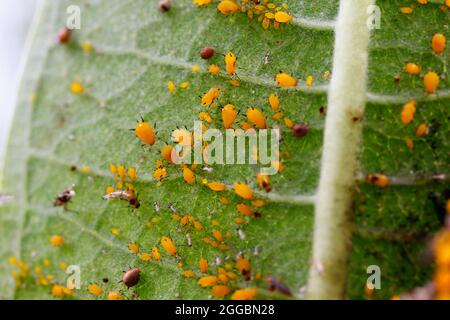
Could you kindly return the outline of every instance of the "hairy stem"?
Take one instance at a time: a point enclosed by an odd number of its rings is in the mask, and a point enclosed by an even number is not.
[[[328,94],[328,111],[325,128],[321,175],[316,201],[312,265],[310,269],[308,288],[308,299],[342,299],[345,293],[348,259],[350,248],[352,197],[356,182],[358,167],[358,154],[361,137],[361,119],[363,115],[366,99],[366,83],[368,59],[368,46],[370,35],[370,31],[367,25],[368,15],[367,10],[369,5],[373,4],[374,0],[341,0],[335,34],[335,45],[333,74]]]

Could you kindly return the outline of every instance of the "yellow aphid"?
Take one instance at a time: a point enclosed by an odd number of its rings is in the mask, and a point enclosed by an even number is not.
[[[198,266],[199,264],[199,268],[202,273],[207,273],[208,271],[208,263],[206,259],[202,258],[199,261]]]
[[[326,82],[328,80],[331,75],[331,72],[328,70],[324,72],[323,74],[323,78]]]
[[[179,221],[182,226],[184,226],[188,224],[189,222],[189,215],[186,215],[182,217]]]
[[[110,164],[109,167],[109,169],[114,176],[117,172],[117,168],[114,164]]]
[[[42,268],[39,266],[35,266],[34,268],[34,272],[37,274],[41,274],[42,272]]]
[[[55,297],[63,297],[65,295],[64,292],[64,287],[58,284],[54,284],[52,288],[51,294]]]
[[[247,111],[247,119],[252,123],[258,128],[261,129],[265,129],[267,126],[265,117],[263,113],[259,109],[251,107],[249,107]]]
[[[294,126],[294,122],[289,118],[285,117],[287,118],[284,118],[284,122],[285,124],[288,128],[292,128]]]
[[[219,282],[225,283],[229,282],[230,279],[224,274],[219,274],[218,276]]]
[[[220,225],[220,221],[215,219],[214,218],[211,222],[212,225],[215,226],[219,226]]]
[[[225,191],[226,189],[226,185],[224,183],[216,182],[210,182],[206,185],[212,190],[218,192]]]
[[[306,85],[308,86],[312,86],[313,82],[314,79],[312,75],[309,75],[306,80]]]
[[[132,253],[137,254],[141,251],[140,250],[138,246],[134,243],[129,243],[128,246],[129,249]]]
[[[407,63],[405,66],[404,71],[409,74],[413,75],[417,75],[420,74],[421,70],[421,67],[418,65],[414,63]]]
[[[446,44],[446,37],[442,34],[440,33],[436,33],[432,38],[432,47],[436,54],[440,54],[441,53],[445,50]]]
[[[262,21],[262,26],[264,30],[268,29],[270,25],[270,19],[266,18],[265,16]]]
[[[430,0],[418,0],[416,1],[420,4],[424,4],[422,5],[428,4],[428,1]]]
[[[236,73],[236,57],[234,53],[230,51],[225,56],[225,61],[227,74],[230,76],[234,76]]]
[[[194,4],[196,4],[198,6],[204,6],[209,4],[213,1],[211,0],[193,0]]]
[[[292,16],[291,16],[285,12],[281,11],[277,11],[279,12],[276,12],[274,17],[276,22],[283,23],[288,23],[292,20]]]
[[[85,173],[89,173],[91,170],[89,166],[83,165],[80,170],[81,172]]]
[[[116,228],[111,228],[111,234],[115,235],[116,236],[120,236],[121,234],[121,233],[120,229]]]
[[[123,181],[118,181],[117,183],[117,187],[119,190],[123,188]]]
[[[275,14],[269,11],[265,13],[265,17],[268,19],[274,20],[273,19],[275,18]]]
[[[45,258],[42,260],[42,264],[43,262],[44,266],[49,267],[51,266],[51,261],[49,259]]]
[[[14,256],[10,256],[8,260],[8,263],[11,265],[17,265],[18,261],[16,257]]]
[[[405,144],[409,150],[413,150],[414,148],[414,143],[412,139],[408,138],[406,139],[405,140]]]
[[[440,79],[438,74],[434,72],[428,72],[424,77],[424,85],[425,89],[428,94],[433,94],[437,89],[439,85],[440,81]]]
[[[183,276],[186,278],[191,278],[196,276],[195,272],[194,272],[190,270],[186,270],[183,272]]]
[[[161,256],[159,251],[157,247],[153,247],[152,250],[152,254],[154,259],[158,261],[161,259]]]
[[[254,215],[254,211],[249,207],[245,204],[241,203],[236,206],[236,209],[241,213],[248,216],[252,216]]]
[[[245,258],[238,258],[236,262],[236,268],[243,274],[248,274],[250,270],[251,266],[249,261]]]
[[[247,289],[240,289],[235,291],[231,297],[231,300],[251,300],[255,298],[256,297],[258,293],[257,289],[249,288],[245,288]]]
[[[137,173],[135,168],[134,167],[130,167],[128,170],[128,176],[132,181],[137,180]]]
[[[75,94],[82,94],[84,92],[84,88],[82,84],[80,82],[76,81],[74,82],[72,82],[70,88],[71,92]]]
[[[273,111],[276,112],[279,110],[279,99],[277,95],[275,94],[271,94],[268,99],[269,101],[269,103]]]
[[[164,249],[172,256],[174,256],[177,252],[176,248],[173,242],[169,237],[165,236],[164,235],[161,239],[161,244]]]
[[[186,166],[183,169],[183,178],[185,182],[192,185],[195,181],[195,173],[190,169]]]
[[[278,84],[279,86],[284,87],[296,87],[297,85],[297,80],[288,74],[286,73],[281,72],[275,76],[275,80]]]
[[[169,81],[167,85],[167,87],[170,93],[173,93],[175,90],[175,85],[173,81]]]
[[[204,106],[210,106],[219,96],[221,92],[221,89],[218,87],[213,87],[206,93],[202,96],[201,101],[201,105]]]
[[[225,129],[229,129],[233,124],[236,119],[238,112],[235,107],[234,105],[228,104],[223,107],[221,112],[222,116],[223,124]]]
[[[187,89],[189,86],[189,82],[181,82],[183,83],[179,83],[181,84],[179,85],[181,89]]]
[[[224,205],[226,205],[230,203],[230,199],[226,197],[220,197],[219,200],[220,203]]]
[[[224,285],[216,285],[212,287],[211,292],[214,297],[220,298],[224,297],[228,294],[229,294],[231,290],[228,286]]]
[[[266,205],[266,201],[265,201],[261,199],[258,199],[254,200],[251,202],[253,206],[258,207],[262,207]]]
[[[136,135],[140,140],[146,144],[150,145],[154,144],[156,140],[156,136],[154,130],[151,125],[147,122],[143,121],[139,121],[136,125],[135,130],[134,130]]]
[[[410,123],[414,118],[414,117],[416,110],[416,102],[413,100],[411,100],[403,106],[401,114],[401,120],[404,125],[406,125]]]
[[[223,242],[224,240],[222,233],[218,230],[213,230],[212,234],[215,239],[220,242]]]
[[[81,44],[81,47],[85,54],[90,54],[93,50],[93,49],[92,45],[90,41],[87,40],[85,41]]]
[[[217,7],[218,11],[222,13],[223,14],[230,14],[240,10],[240,6],[234,2],[230,0],[222,0],[218,5]]]
[[[253,192],[248,185],[242,182],[239,182],[235,183],[233,188],[234,188],[235,193],[242,198],[245,199],[249,200],[253,198]]]
[[[215,285],[218,281],[218,278],[215,276],[203,276],[205,277],[201,277],[198,281],[198,284],[203,287],[207,287]]]
[[[219,68],[216,64],[213,64],[209,66],[208,71],[210,73],[214,75],[218,75],[220,73],[220,69]]]
[[[240,84],[239,80],[235,79],[232,79],[229,81],[231,85],[235,87],[239,87],[240,85]]]
[[[97,284],[93,283],[88,286],[88,292],[93,295],[97,296],[102,294],[103,293],[103,289]]]
[[[111,186],[109,186],[107,187],[105,192],[107,192],[104,194],[110,194],[114,192],[114,188]]]
[[[409,7],[401,7],[400,10],[401,13],[406,14],[411,14],[413,12],[413,8]]]
[[[50,241],[51,245],[56,246],[60,246],[64,243],[64,239],[63,236],[59,235],[53,235],[50,239]]]
[[[428,126],[425,124],[420,124],[416,131],[416,137],[421,137],[428,134],[429,130]]]
[[[117,168],[117,172],[121,180],[125,179],[126,175],[126,170],[124,166],[120,165]]]
[[[388,186],[390,182],[388,177],[384,175],[380,174],[369,174],[366,179],[368,182],[381,188],[384,188]]]
[[[199,119],[207,122],[208,123],[212,123],[212,119],[209,113],[205,112],[204,113],[203,111],[199,113]]]
[[[197,73],[201,71],[201,67],[198,65],[193,65],[191,69],[192,72]]]
[[[108,294],[108,295],[107,299],[110,300],[122,300],[122,297],[120,293],[116,291],[110,291]]]
[[[167,176],[167,172],[165,168],[163,167],[159,167],[155,169],[153,173],[153,177],[157,180],[161,180]]]
[[[140,258],[141,261],[147,262],[151,260],[152,258],[152,254],[150,253],[142,253],[139,258]]]

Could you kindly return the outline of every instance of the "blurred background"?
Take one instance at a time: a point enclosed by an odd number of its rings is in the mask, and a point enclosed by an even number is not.
[[[14,111],[16,97],[20,79],[20,73],[24,56],[24,50],[26,39],[37,4],[39,0],[0,0],[0,98],[0,164],[4,155],[6,143],[10,126]]]

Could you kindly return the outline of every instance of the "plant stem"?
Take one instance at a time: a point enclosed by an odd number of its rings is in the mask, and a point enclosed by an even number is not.
[[[358,168],[358,155],[362,132],[361,123],[366,101],[366,84],[368,60],[368,47],[370,32],[367,23],[369,16],[367,12],[368,6],[373,4],[374,0],[341,0],[335,34],[335,47],[332,78],[328,94],[328,111],[325,127],[321,174],[316,202],[312,265],[310,269],[310,273],[307,294],[309,299],[340,299],[344,298],[346,284],[348,260],[350,249],[352,196],[355,188]]]

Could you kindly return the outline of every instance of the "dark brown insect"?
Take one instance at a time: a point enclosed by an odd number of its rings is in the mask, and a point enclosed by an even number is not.
[[[109,279],[105,277],[105,278],[102,279],[103,283],[108,283],[109,281]]]
[[[116,199],[121,200],[128,201],[130,205],[137,209],[138,208],[140,207],[140,203],[137,197],[133,192],[125,190],[118,190],[103,196],[104,201],[105,200],[109,200]]]
[[[215,48],[213,47],[205,47],[200,50],[200,55],[202,59],[210,59],[215,53]]]
[[[172,5],[171,0],[161,0],[159,3],[159,10],[162,12],[166,12],[170,10]]]
[[[140,280],[140,276],[141,270],[138,268],[132,268],[123,274],[122,281],[128,288],[135,286],[139,281]]]
[[[77,166],[75,165],[71,165],[69,168],[70,171],[73,172],[77,170]]]
[[[307,125],[298,123],[293,126],[291,131],[293,136],[296,137],[302,138],[302,137],[306,136],[309,131],[309,127]]]
[[[67,188],[62,192],[58,194],[54,201],[54,206],[61,207],[59,206],[63,206],[65,207],[70,200],[76,195],[75,191],[73,189],[74,187],[73,183],[71,186]]]
[[[266,181],[262,181],[261,185],[266,192],[270,192],[272,189],[271,184]]]
[[[281,280],[276,278],[272,276],[268,276],[266,279],[266,282],[269,286],[269,291],[277,291],[287,296],[292,296],[292,292],[290,290]]]
[[[71,37],[72,30],[71,30],[66,27],[65,27],[59,32],[58,37],[58,39],[59,43],[64,44],[68,43],[70,41]]]

